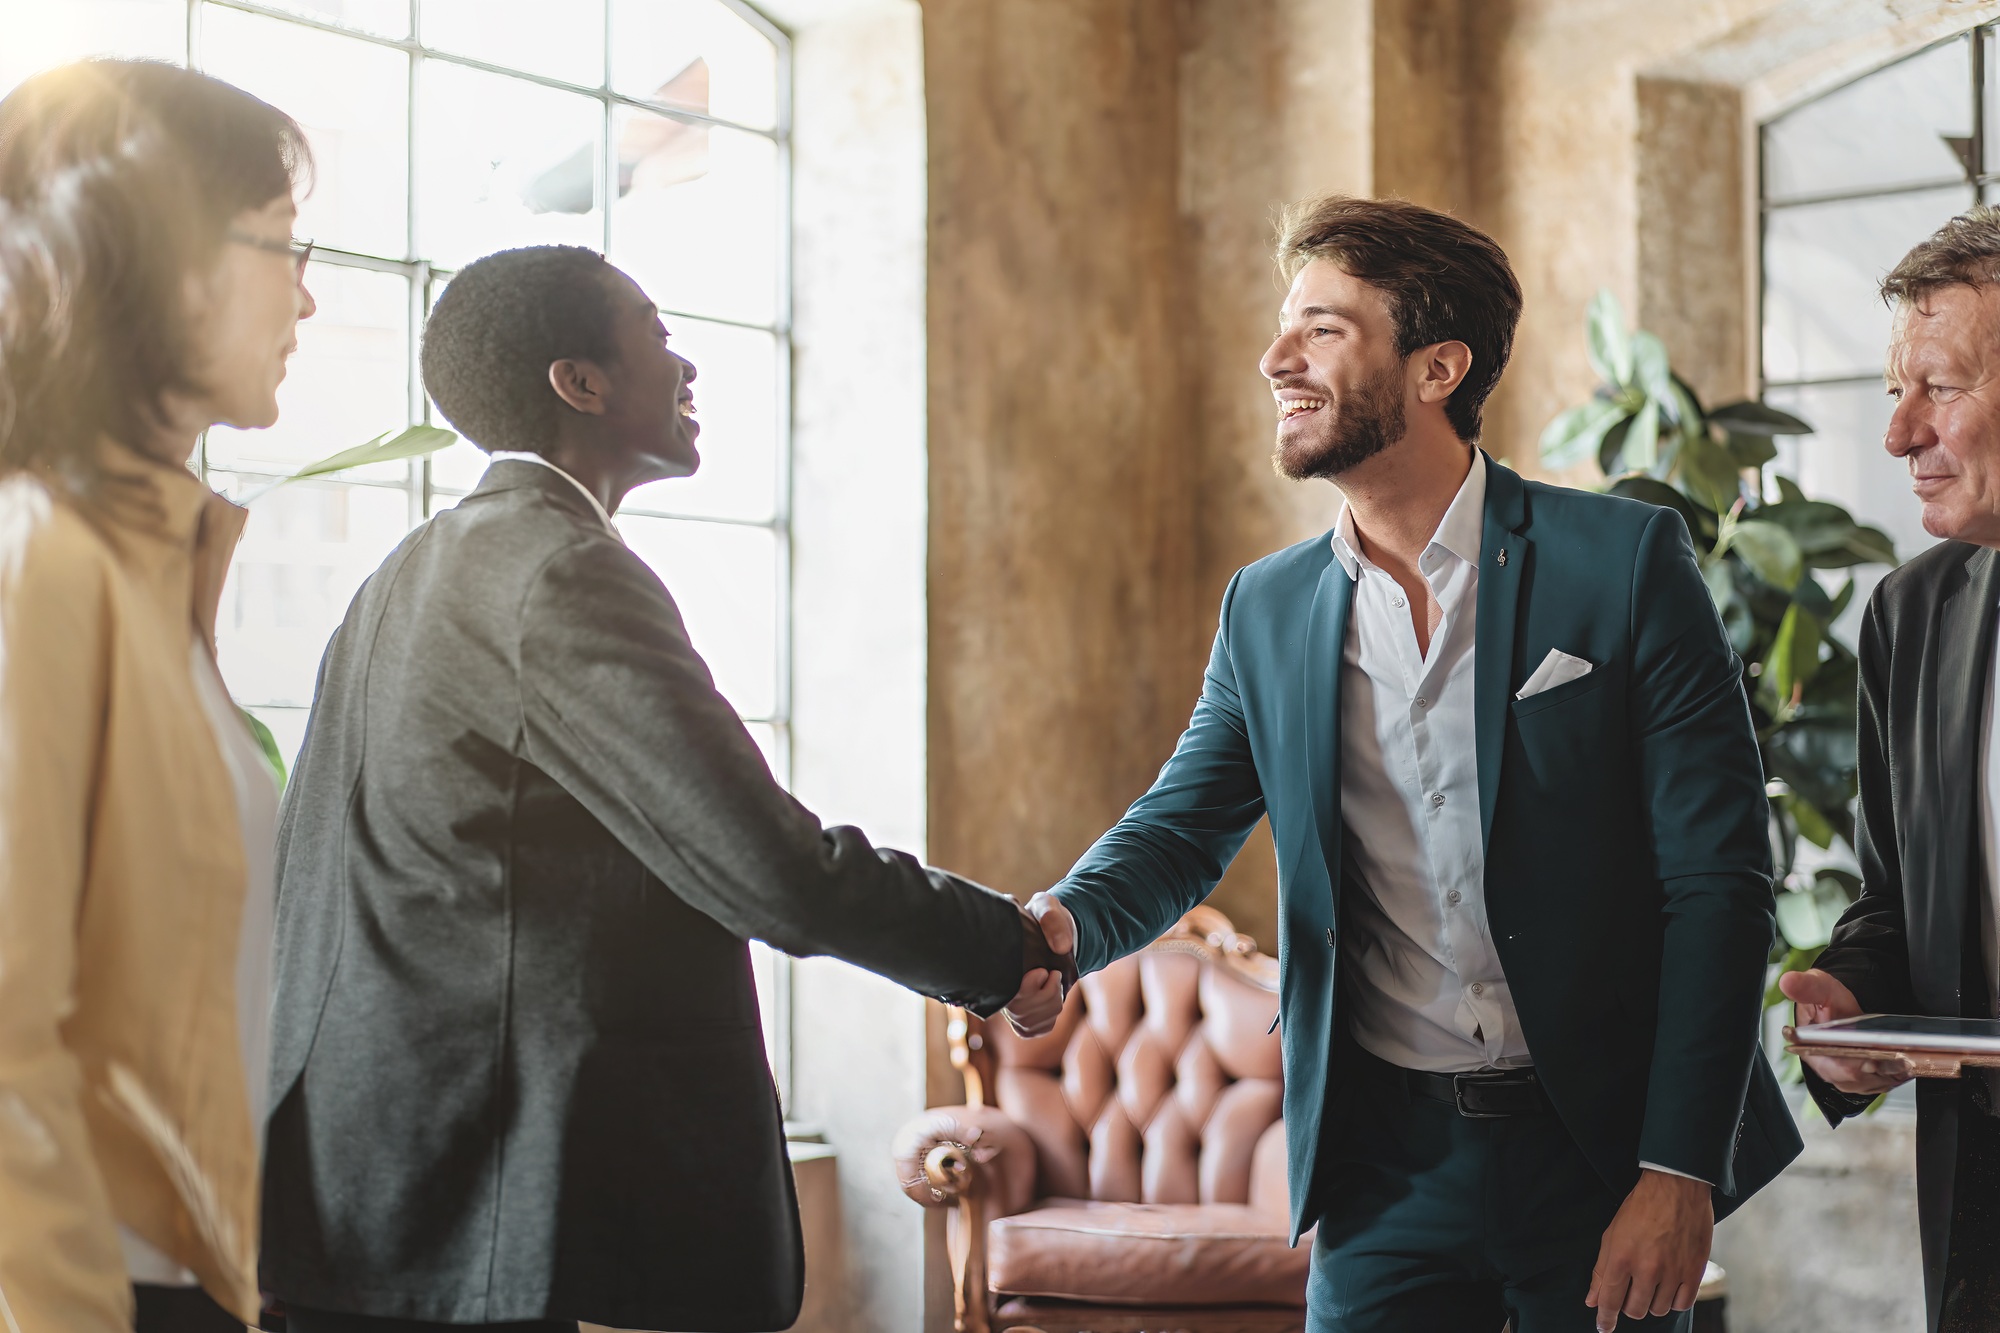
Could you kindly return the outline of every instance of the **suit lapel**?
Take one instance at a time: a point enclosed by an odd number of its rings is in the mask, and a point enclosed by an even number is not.
[[[1477,590],[1475,657],[1475,723],[1483,848],[1490,840],[1504,747],[1519,601],[1531,544],[1521,533],[1525,518],[1525,488],[1519,476],[1486,458],[1486,505]]]
[[[1329,549],[1327,563],[1315,591],[1307,625],[1303,681],[1308,786],[1320,844],[1330,877],[1337,885],[1341,844],[1339,804],[1340,708],[1339,686],[1343,651],[1354,587],[1342,566]]]
[[[1938,772],[1932,776],[1939,802],[1938,883],[1951,898],[1942,905],[1934,928],[1952,936],[1937,941],[1939,959],[1957,958],[1963,945],[1968,884],[1984,883],[1984,874],[1974,874],[1978,848],[1975,834],[1980,731],[1995,628],[1996,599],[2000,597],[2000,562],[1992,549],[1980,548],[1965,561],[1965,577],[1945,600],[1940,617],[1936,731]]]

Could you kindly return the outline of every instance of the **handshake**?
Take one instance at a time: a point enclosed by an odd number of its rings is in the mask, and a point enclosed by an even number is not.
[[[1069,989],[1079,980],[1074,954],[1076,932],[1073,918],[1054,895],[1046,891],[1035,895],[1021,912],[1023,939],[1021,987],[1003,1011],[1015,1032],[1024,1037],[1039,1037],[1051,1031],[1060,1015]]]

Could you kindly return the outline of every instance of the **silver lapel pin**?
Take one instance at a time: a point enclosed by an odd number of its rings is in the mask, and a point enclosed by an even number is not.
[[[1500,548],[1497,554],[1496,563],[1500,566],[1506,566],[1508,558],[1506,548]]]

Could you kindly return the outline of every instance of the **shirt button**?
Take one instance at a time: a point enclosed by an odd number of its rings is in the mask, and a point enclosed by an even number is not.
[[[1416,706],[1420,709],[1427,709],[1430,705],[1428,699],[1420,696],[1415,700]]]
[[[1405,607],[1405,601],[1400,597],[1392,598],[1392,606],[1399,609]]]
[[[1458,891],[1454,890],[1447,893],[1446,900],[1449,905],[1455,906],[1461,902],[1462,894]]]
[[[1430,803],[1434,808],[1441,807],[1445,804],[1446,799],[1443,793],[1439,792],[1433,792],[1430,797]]]
[[[1474,982],[1469,988],[1474,996],[1479,996],[1483,995],[1484,989],[1483,984]]]

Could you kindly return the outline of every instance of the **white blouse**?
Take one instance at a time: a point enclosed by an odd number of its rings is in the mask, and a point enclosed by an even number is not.
[[[247,876],[237,955],[236,982],[241,1049],[251,1117],[261,1139],[267,1109],[275,901],[275,837],[279,802],[276,782],[263,752],[228,693],[207,645],[197,637],[192,649],[191,671],[202,706],[230,776],[238,811]],[[122,1226],[120,1233],[128,1274],[135,1284],[196,1286],[195,1275]]]

